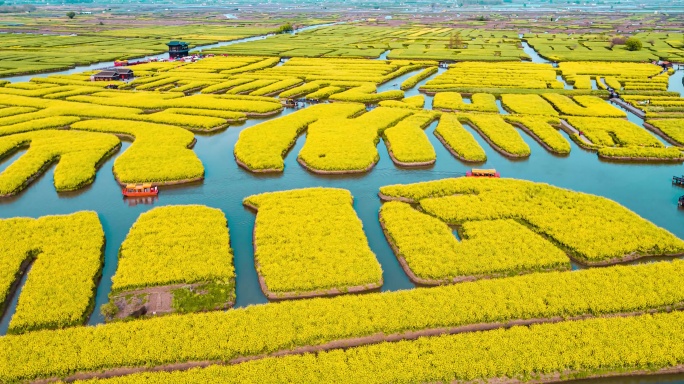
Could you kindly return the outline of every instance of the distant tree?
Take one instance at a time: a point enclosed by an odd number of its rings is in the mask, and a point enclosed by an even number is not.
[[[69,19],[73,19],[76,15],[76,13],[72,11],[70,11],[66,13],[66,15]]]
[[[276,33],[280,34],[284,33],[288,33],[294,31],[294,29],[291,23],[288,22],[288,23],[281,25],[276,32]]]
[[[630,51],[638,51],[642,49],[642,42],[638,39],[635,37],[631,37],[626,40],[625,44],[626,48]]]
[[[451,34],[449,42],[449,49],[454,49],[459,48],[463,45],[462,40],[460,33],[461,32],[455,32]]]

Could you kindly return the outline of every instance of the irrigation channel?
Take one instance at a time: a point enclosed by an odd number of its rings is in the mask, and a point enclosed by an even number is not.
[[[399,183],[411,183],[459,176],[471,168],[453,157],[433,135],[437,123],[432,124],[425,130],[437,154],[437,162],[432,166],[408,169],[394,165],[382,140],[377,147],[381,159],[369,173],[348,175],[314,175],[298,164],[296,158],[306,139],[305,135],[300,136],[285,160],[285,171],[281,174],[253,174],[238,166],[234,160],[233,149],[241,131],[266,120],[254,119],[212,135],[198,135],[194,150],[205,166],[205,180],[199,183],[163,188],[157,200],[135,204],[122,199],[120,188],[112,176],[113,160],[129,147],[130,143],[124,142],[122,149],[99,169],[96,181],[90,186],[74,193],[56,193],[53,184],[54,165],[19,196],[0,200],[0,218],[24,216],[33,217],[57,214],[68,214],[83,210],[92,210],[98,213],[106,234],[105,263],[96,298],[96,308],[89,321],[89,326],[102,323],[99,307],[107,301],[116,267],[118,250],[128,231],[140,214],[158,206],[188,204],[200,204],[221,209],[227,216],[235,259],[237,300],[236,308],[268,302],[260,289],[255,269],[252,235],[256,215],[241,204],[245,197],[260,193],[310,187],[336,187],[350,190],[354,197],[354,207],[363,224],[371,248],[382,266],[384,283],[382,291],[393,291],[414,288],[397,261],[382,232],[378,219],[378,213],[381,203],[377,195],[381,186]],[[513,160],[504,157],[490,147],[478,133],[466,126],[486,152],[488,160],[481,167],[497,169],[503,176],[547,183],[560,187],[607,197],[620,203],[646,219],[684,239],[684,211],[677,209],[677,200],[684,190],[671,184],[671,176],[684,174],[684,168],[681,164],[621,163],[600,160],[595,153],[584,150],[568,139],[572,148],[570,155],[563,157],[551,154],[532,138],[521,131],[521,135],[533,152],[529,159]],[[600,379],[592,382],[611,383],[684,383],[684,375],[663,375],[628,378]],[[15,295],[7,312],[0,322],[0,335],[4,335],[19,298]],[[395,89],[414,72],[391,81],[379,87],[378,91]],[[420,86],[444,71],[441,67],[437,73],[406,92],[406,96],[418,95]],[[22,154],[18,153],[0,163],[0,171]],[[426,96],[426,109],[432,108],[432,97]],[[531,55],[534,62],[548,62],[537,55]],[[285,109],[279,116],[295,113],[295,109]],[[637,116],[630,116],[638,125],[642,122]]]

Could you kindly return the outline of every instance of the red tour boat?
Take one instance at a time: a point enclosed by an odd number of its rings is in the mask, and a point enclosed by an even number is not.
[[[125,186],[122,190],[122,194],[126,197],[136,197],[153,196],[157,196],[159,191],[157,187],[151,184],[147,183],[145,184],[129,184]]]
[[[480,177],[495,178],[499,178],[500,174],[494,169],[473,169],[470,171],[466,172],[466,177]]]

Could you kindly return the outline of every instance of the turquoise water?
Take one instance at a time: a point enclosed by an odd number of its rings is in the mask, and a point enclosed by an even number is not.
[[[103,277],[98,289],[96,302],[97,308],[106,301],[116,267],[117,251],[129,228],[140,214],[156,206],[179,204],[201,204],[222,209],[228,218],[237,276],[237,307],[267,302],[259,288],[253,261],[253,249],[251,239],[255,215],[242,206],[242,199],[255,193],[319,186],[349,189],[355,197],[354,206],[363,223],[371,248],[382,265],[385,283],[383,290],[409,289],[413,287],[396,260],[383,235],[377,219],[380,201],[376,194],[381,186],[396,183],[410,183],[456,176],[471,168],[450,155],[434,136],[435,122],[425,130],[437,153],[437,161],[434,166],[417,169],[403,169],[392,164],[382,140],[378,145],[380,160],[374,169],[366,174],[325,176],[310,174],[296,162],[296,155],[304,144],[305,136],[300,137],[285,161],[285,173],[276,175],[254,175],[237,166],[232,151],[240,131],[260,121],[253,120],[244,125],[233,127],[214,135],[198,135],[195,151],[206,168],[205,182],[190,185],[162,188],[159,198],[155,203],[131,206],[122,199],[119,188],[111,174],[113,158],[102,166],[93,185],[78,192],[56,193],[52,183],[54,166],[18,197],[0,200],[0,217],[38,216],[71,213],[81,210],[95,210],[100,216],[107,238]],[[671,184],[671,175],[682,175],[684,170],[680,164],[636,164],[614,163],[599,160],[595,154],[581,149],[571,142],[573,152],[566,158],[547,153],[534,139],[522,134],[532,151],[530,159],[512,161],[498,154],[476,133],[470,130],[487,153],[488,160],[482,167],[495,168],[504,176],[549,183],[557,186],[608,197],[624,205],[644,217],[684,238],[684,212],[677,209],[677,200],[684,190]],[[13,306],[2,320],[0,332],[5,333],[7,323],[13,311]],[[103,322],[97,310],[89,321],[90,325]],[[130,145],[126,142],[119,154]]]

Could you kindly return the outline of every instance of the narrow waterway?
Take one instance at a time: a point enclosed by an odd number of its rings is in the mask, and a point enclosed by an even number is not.
[[[16,311],[19,295],[25,284],[29,273],[31,269],[29,266],[21,277],[17,286],[16,292],[11,298],[6,308],[5,313],[8,315],[0,318],[0,335],[5,335],[8,330],[10,319],[10,313],[12,314]]]
[[[670,76],[668,84],[668,91],[680,93],[680,97],[684,97],[684,66],[680,65],[678,70],[676,70],[674,74]]]
[[[531,57],[533,63],[551,63],[549,60],[545,59],[539,55],[537,51],[529,45],[527,41],[523,40],[522,39],[521,43],[523,50],[527,55]],[[520,37],[522,38],[522,34]]]
[[[6,170],[14,161],[18,160],[22,155],[26,153],[27,149],[23,148],[13,153],[0,158],[0,174]]]

